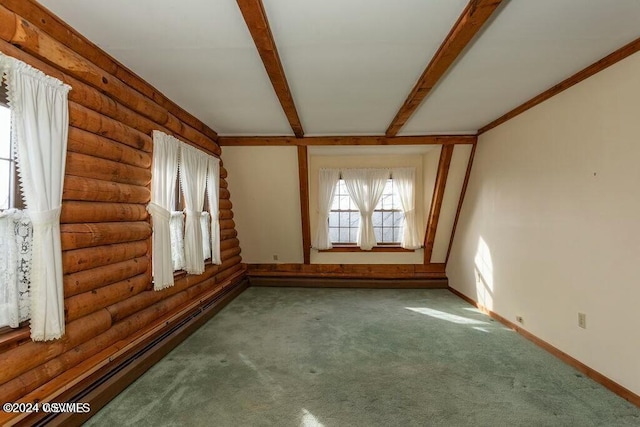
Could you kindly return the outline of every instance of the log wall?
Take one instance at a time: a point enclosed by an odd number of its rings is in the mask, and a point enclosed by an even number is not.
[[[172,135],[212,155],[219,156],[220,150],[215,132],[176,105],[35,2],[24,0],[0,0],[0,51],[21,60],[70,85],[69,102],[70,124],[61,221],[63,257],[66,333],[62,339],[46,343],[31,342],[27,329],[0,334],[0,400],[7,401],[44,399],[44,390],[66,387],[60,374],[71,369],[83,369],[91,361],[109,358],[109,348],[121,348],[144,328],[157,327],[158,322],[218,287],[222,290],[223,282],[242,277],[244,273],[226,178],[228,172],[221,166],[220,192],[221,244],[222,266],[207,265],[205,273],[197,276],[177,274],[175,286],[161,291],[152,291],[150,249],[152,227],[145,207],[150,199],[152,144],[151,132],[156,129]],[[0,424],[7,420],[8,414],[0,414]]]

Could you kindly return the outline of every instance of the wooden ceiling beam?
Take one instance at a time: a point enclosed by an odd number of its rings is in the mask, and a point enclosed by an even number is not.
[[[471,0],[466,7],[430,62],[394,118],[386,131],[386,135],[390,137],[395,136],[414,113],[425,98],[441,78],[502,2],[502,0]]]
[[[433,145],[474,144],[477,139],[477,135],[429,135],[425,136],[408,136],[396,137],[374,136],[322,136],[298,138],[282,136],[270,137],[261,137],[257,136],[243,137],[219,137],[218,144],[222,146],[301,146],[346,145]]]
[[[297,138],[303,138],[304,132],[293,99],[277,49],[268,21],[264,7],[261,0],[236,0],[253,39],[274,89],[292,129]]]

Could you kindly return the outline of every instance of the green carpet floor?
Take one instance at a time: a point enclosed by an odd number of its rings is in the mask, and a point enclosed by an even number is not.
[[[408,290],[249,288],[92,418],[87,425],[108,426],[512,426],[640,426],[640,409],[629,403],[487,316],[446,290]]]

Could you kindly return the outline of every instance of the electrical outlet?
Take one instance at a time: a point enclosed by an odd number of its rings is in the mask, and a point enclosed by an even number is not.
[[[578,326],[581,328],[586,329],[586,314],[584,313],[580,313],[579,311],[578,316]]]
[[[522,316],[516,316],[516,321],[521,324],[525,323],[524,322],[524,320]]]
[[[273,256],[273,260],[276,261],[278,260],[278,255],[274,254]]]

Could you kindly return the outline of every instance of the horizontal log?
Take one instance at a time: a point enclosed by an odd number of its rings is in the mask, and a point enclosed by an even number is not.
[[[221,241],[220,246],[221,251],[239,246],[239,240],[236,238],[230,238],[232,239],[228,239]]]
[[[227,169],[221,166],[220,167],[220,177],[221,181],[227,178],[228,174]]]
[[[221,230],[226,229],[234,229],[235,227],[235,221],[232,219],[222,219],[218,222],[220,223],[220,228]]]
[[[231,210],[232,208],[232,202],[228,199],[223,199],[219,200],[219,209],[222,210]]]
[[[69,175],[65,177],[62,198],[66,201],[70,200],[85,201],[107,202],[128,203],[140,203],[147,204],[150,200],[151,194],[149,188],[138,186],[88,178]]]
[[[151,173],[150,169],[145,169],[104,159],[90,155],[68,152],[65,174],[107,181],[142,186],[146,186],[150,184],[151,180]]]
[[[228,184],[226,180],[222,180],[222,178],[219,183],[220,188],[226,188],[224,189],[228,188]]]
[[[90,269],[64,275],[63,279],[65,299],[67,298],[127,279],[147,272],[151,264],[148,256],[143,256]]]
[[[129,298],[147,289],[150,284],[149,277],[145,274],[139,274],[139,275],[114,283],[86,292],[66,298],[64,302],[65,310],[67,321],[71,321],[106,307],[112,304]]]
[[[101,310],[67,324],[65,334],[61,339],[48,342],[39,342],[31,341],[0,354],[0,384],[4,383],[35,367],[44,363],[107,330],[111,325],[111,317],[106,310]]]
[[[75,201],[66,201],[62,206],[60,223],[82,223],[103,222],[132,221],[145,221],[148,217],[148,213],[145,205],[137,204]]]
[[[221,229],[220,232],[220,236],[221,240],[224,240],[237,237],[237,231],[234,229]]]
[[[234,216],[234,212],[229,209],[219,210],[219,219],[221,220],[232,219]]]
[[[60,228],[61,232],[61,238],[62,250],[67,250],[118,243],[137,241],[147,239],[151,236],[152,230],[150,223],[138,221],[134,222],[78,224],[61,224]]]
[[[235,246],[221,251],[221,257],[222,261],[230,259],[241,253],[241,249],[239,246]]]
[[[138,149],[133,148],[118,142],[75,127],[70,127],[69,130],[67,150],[73,152],[90,155],[117,162],[147,169],[151,167],[152,158],[150,154]]]
[[[70,126],[76,127],[96,134],[147,152],[152,152],[152,138],[149,136],[123,123],[110,118],[74,102],[69,102],[69,122]]]
[[[219,198],[222,199],[230,199],[230,193],[228,189],[221,188],[220,191]]]
[[[148,245],[147,241],[132,242],[85,248],[67,251],[62,252],[63,272],[67,274],[88,270],[98,267],[112,264],[141,257],[146,255],[148,251]]]
[[[244,268],[244,266],[240,263],[236,263],[236,264],[224,270],[219,271],[216,275],[215,278],[216,283],[218,283],[222,282],[231,276]]]

